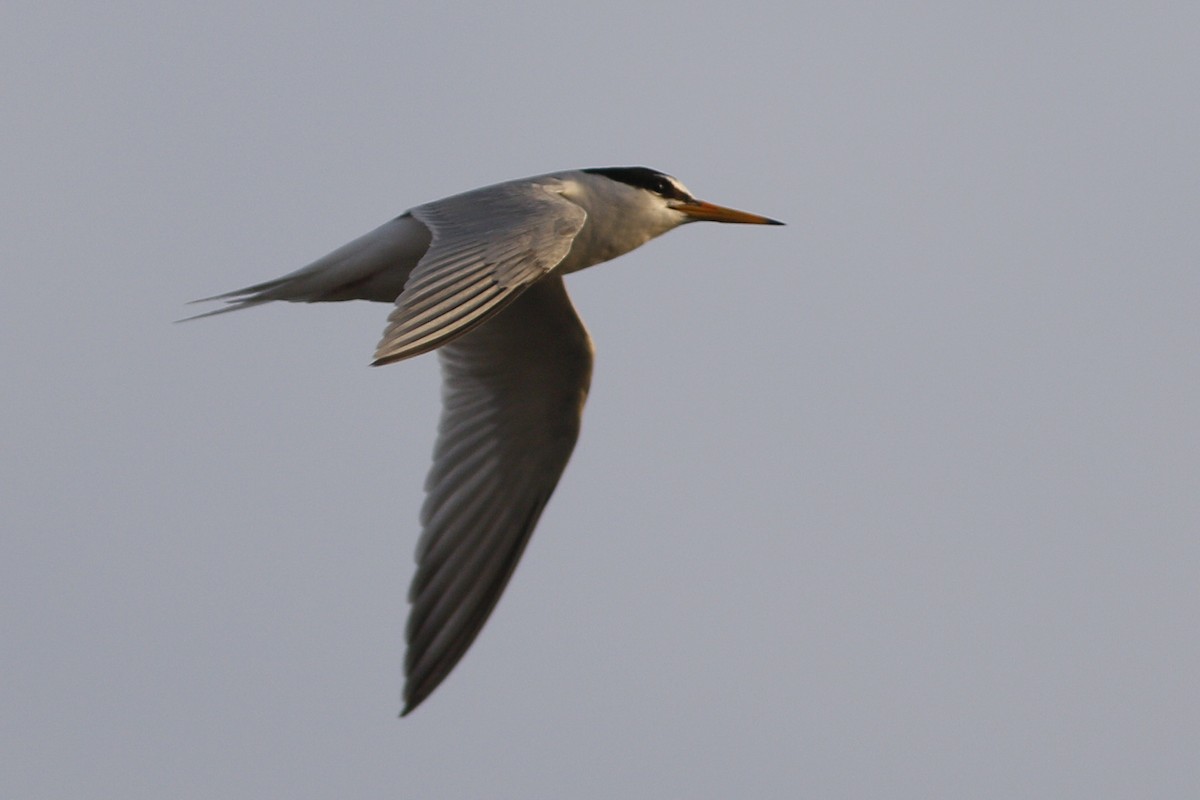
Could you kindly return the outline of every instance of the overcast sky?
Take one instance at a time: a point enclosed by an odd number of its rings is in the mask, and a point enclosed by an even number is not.
[[[0,18],[4,121],[0,134],[0,398],[0,749],[4,798],[1179,798],[1200,795],[1200,538],[1200,93],[1200,4],[1057,3],[436,5],[387,2],[344,5],[7,2]],[[690,226],[567,282],[599,352],[580,445],[504,598],[466,659],[418,712],[399,720],[405,598],[440,397],[435,357],[368,368],[388,307],[366,303],[269,307],[178,326],[189,301],[293,270],[416,204],[490,182],[570,167],[641,164],[677,175],[699,197],[785,220],[788,228]]]

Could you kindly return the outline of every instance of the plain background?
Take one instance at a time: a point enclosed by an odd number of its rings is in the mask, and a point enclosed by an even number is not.
[[[11,0],[0,15],[2,81],[0,367],[1,795],[7,798],[797,798],[1178,798],[1199,796],[1200,342],[1200,4],[1190,3],[456,4],[34,3]],[[179,326],[186,301],[287,273],[418,203],[495,181],[563,168],[644,163],[679,176],[699,197],[786,220],[786,229],[693,225],[568,282],[599,349],[593,390],[577,452],[497,613],[454,674],[414,716],[398,720],[406,588],[439,399],[436,358],[368,369],[388,309],[383,305],[276,306]]]

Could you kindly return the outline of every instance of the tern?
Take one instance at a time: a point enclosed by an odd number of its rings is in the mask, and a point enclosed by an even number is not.
[[[437,349],[443,376],[443,407],[420,519],[422,529],[416,552],[417,571],[410,587],[403,717],[420,705],[460,661],[495,607],[576,444],[593,365],[593,345],[566,292],[562,276],[615,258],[683,224],[695,221],[781,225],[777,220],[700,201],[678,179],[646,167],[605,167],[551,173],[484,187],[416,207],[299,270],[270,281],[198,301],[224,300],[229,304],[202,317],[276,301],[309,302],[365,300],[394,304],[372,364],[384,365]]]

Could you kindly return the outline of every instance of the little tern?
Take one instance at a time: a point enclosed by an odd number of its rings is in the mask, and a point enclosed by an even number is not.
[[[305,267],[280,278],[196,302],[224,300],[228,305],[200,317],[251,307],[271,301],[322,302],[360,299],[394,304],[372,364],[383,365],[437,349],[443,374],[443,407],[420,520],[422,530],[416,553],[417,570],[410,589],[403,715],[410,713],[443,681],[469,648],[497,603],[574,449],[592,373],[593,343],[564,289],[563,275],[613,259],[682,224],[695,221],[781,225],[775,220],[697,200],[676,178],[646,167],[607,167],[558,172],[493,185],[418,206]]]

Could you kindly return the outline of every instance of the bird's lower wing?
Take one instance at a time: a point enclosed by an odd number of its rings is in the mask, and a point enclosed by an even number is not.
[[[416,207],[409,212],[432,232],[432,242],[405,285],[374,356],[376,366],[429,351],[487,321],[558,265],[570,250],[575,237],[585,222],[586,212],[550,186],[515,181]]]
[[[591,374],[592,352],[590,340],[567,295],[561,277],[551,275],[532,286],[486,324],[439,349],[444,376],[443,411],[421,518],[423,529],[417,553],[418,569],[410,590],[411,611],[407,631],[405,714],[417,706],[449,673],[479,633],[507,583],[575,445]]]

